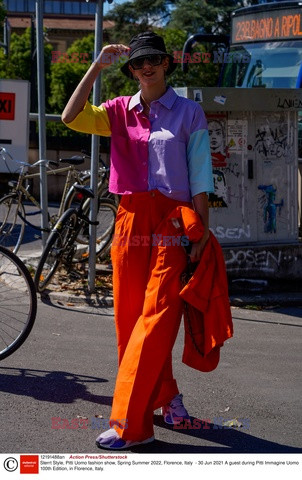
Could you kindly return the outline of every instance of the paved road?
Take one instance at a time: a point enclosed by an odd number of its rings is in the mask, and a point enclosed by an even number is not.
[[[181,363],[183,335],[181,330],[174,349],[175,374],[193,422],[194,418],[199,419],[200,428],[175,430],[164,425],[158,411],[154,416],[156,441],[152,444],[134,448],[134,452],[155,453],[265,453],[302,453],[301,420],[301,360],[302,308],[286,308],[275,311],[257,311],[245,310],[234,307],[233,312],[235,336],[224,345],[219,367],[213,372],[205,374],[192,370]],[[102,422],[109,417],[117,365],[113,313],[111,309],[97,309],[60,304],[45,304],[40,301],[36,323],[30,337],[17,352],[0,363],[1,416],[2,434],[0,438],[0,452],[15,453],[100,452],[94,444],[95,437],[103,430]],[[84,417],[89,419],[88,429],[53,429],[52,417],[67,419],[69,423],[74,418]],[[242,428],[216,428],[218,423],[235,419],[242,423]],[[92,429],[91,420],[100,421],[99,428]],[[103,420],[96,420],[96,416],[102,416]]]

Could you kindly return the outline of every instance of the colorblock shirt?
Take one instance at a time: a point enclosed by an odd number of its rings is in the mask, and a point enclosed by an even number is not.
[[[84,108],[73,121],[66,125],[72,129],[86,133],[112,137],[111,149],[109,191],[120,195],[157,189],[166,196],[182,201],[190,201],[193,196],[199,193],[213,191],[212,169],[207,122],[203,111],[199,104],[177,95],[170,86],[163,96],[151,103],[149,117],[144,114],[140,98],[140,91],[132,97],[128,96],[118,97],[112,100],[108,100],[99,107],[93,106],[87,101]]]

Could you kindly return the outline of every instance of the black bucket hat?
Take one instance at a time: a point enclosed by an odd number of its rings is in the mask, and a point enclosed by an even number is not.
[[[177,65],[174,61],[173,56],[167,53],[164,41],[162,37],[158,35],[153,32],[147,31],[149,32],[144,32],[137,35],[132,38],[129,45],[130,49],[129,58],[127,62],[121,67],[121,71],[128,77],[133,78],[132,74],[129,69],[129,62],[133,59],[140,57],[143,57],[147,55],[152,55],[159,54],[167,56],[169,59],[169,66],[166,73],[169,75],[174,71]]]

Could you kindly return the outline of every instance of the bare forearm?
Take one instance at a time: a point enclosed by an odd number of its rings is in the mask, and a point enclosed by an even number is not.
[[[91,91],[93,85],[97,77],[101,70],[100,66],[97,62],[92,64],[70,98],[62,114],[62,118],[63,122],[68,123],[74,120],[76,117],[83,109]]]
[[[210,230],[209,229],[209,212],[208,201],[208,197],[206,193],[200,193],[193,197],[193,203],[194,209],[200,216],[202,220],[205,230],[206,231]]]
[[[74,120],[83,109],[91,91],[93,85],[97,77],[102,69],[111,65],[120,55],[125,54],[129,51],[129,47],[122,44],[118,44],[114,45],[108,45],[103,48],[95,62],[91,66],[75,90],[68,102],[62,114],[62,122],[69,123]]]
[[[200,215],[202,222],[204,226],[204,233],[202,237],[199,242],[193,243],[191,252],[190,257],[192,262],[198,262],[201,257],[203,249],[210,235],[209,226],[209,216],[208,197],[206,193],[201,193],[193,197],[193,202],[194,210]]]

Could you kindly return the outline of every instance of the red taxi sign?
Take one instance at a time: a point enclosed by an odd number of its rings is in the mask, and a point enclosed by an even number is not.
[[[15,93],[1,92],[0,93],[0,120],[14,120],[15,118]]]

